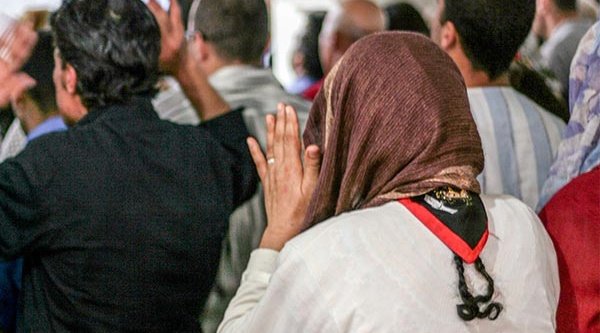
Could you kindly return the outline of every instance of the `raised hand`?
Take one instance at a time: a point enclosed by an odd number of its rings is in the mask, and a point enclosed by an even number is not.
[[[30,25],[26,23],[15,23],[9,30],[0,37],[0,107],[6,106],[9,102],[11,97],[20,95],[26,90],[34,86],[35,82],[32,78],[25,74],[16,72],[30,56],[31,52],[37,41],[37,35]]]
[[[185,56],[186,48],[184,26],[181,15],[181,9],[177,0],[170,1],[170,6],[168,14],[156,0],[148,0],[148,7],[155,17],[160,28],[161,34],[161,42],[160,65],[162,70],[169,74],[175,75],[180,68],[183,56]]]
[[[259,247],[281,250],[287,241],[294,237],[310,226],[304,224],[304,217],[318,180],[321,159],[319,148],[313,145],[306,148],[304,152],[304,164],[301,159],[302,147],[299,135],[298,119],[295,111],[292,107],[279,104],[276,117],[269,114],[266,119],[267,123],[267,157],[264,156],[257,141],[252,138],[248,139],[249,148],[264,188],[265,204],[267,213],[268,223]]]

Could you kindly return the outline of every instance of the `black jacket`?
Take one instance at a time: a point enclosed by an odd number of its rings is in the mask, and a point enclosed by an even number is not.
[[[8,260],[22,254],[25,259],[18,331],[31,332],[156,332],[199,331],[197,319],[214,280],[229,215],[235,207],[254,194],[257,178],[245,142],[248,135],[239,110],[197,126],[182,126],[159,120],[148,99],[139,98],[128,104],[93,110],[73,128],[66,132],[51,134],[32,141],[20,155],[0,165],[0,255]]]

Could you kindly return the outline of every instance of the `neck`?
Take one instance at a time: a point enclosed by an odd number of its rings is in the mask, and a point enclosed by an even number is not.
[[[461,50],[455,50],[447,51],[450,56],[454,61],[458,67],[465,82],[465,84],[468,88],[492,86],[509,86],[510,83],[507,71],[495,79],[490,79],[489,75],[483,71],[474,69],[471,62]]]
[[[214,60],[209,62],[204,66],[204,70],[207,76],[211,76],[212,75],[219,70],[226,67],[242,65],[247,65],[251,66],[260,67],[260,62],[256,63],[245,63],[239,60],[228,60],[217,57],[213,57]]]
[[[480,71],[470,71],[467,73],[462,73],[465,83],[468,88],[480,87],[501,86],[510,86],[510,82],[509,78],[508,73],[504,73],[494,79],[490,79],[487,73]]]
[[[554,32],[558,27],[567,21],[575,19],[578,17],[578,13],[575,11],[569,11],[565,12],[558,12],[553,15],[546,16],[546,21],[545,23],[547,28],[548,36],[545,36],[545,38],[549,38]]]

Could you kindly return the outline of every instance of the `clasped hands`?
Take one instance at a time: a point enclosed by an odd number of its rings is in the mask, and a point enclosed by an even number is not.
[[[305,216],[313,193],[317,184],[320,170],[321,156],[319,148],[315,145],[308,146],[304,151],[304,162],[301,157],[303,150],[299,135],[299,128],[297,116],[295,110],[290,106],[279,104],[277,114],[266,116],[267,134],[266,157],[262,152],[259,143],[253,138],[248,138],[248,145],[263,186],[268,223],[260,244],[260,248],[267,248],[280,251],[285,243],[309,227],[305,222]]]

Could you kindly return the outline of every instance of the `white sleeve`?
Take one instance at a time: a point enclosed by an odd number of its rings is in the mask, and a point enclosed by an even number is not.
[[[217,333],[265,333],[272,332],[301,333],[340,332],[320,291],[318,285],[302,259],[298,256],[290,253],[288,246],[281,255],[276,251],[264,249],[256,249],[252,254],[246,270],[243,275],[240,287],[226,310],[223,320],[219,326]]]
[[[276,267],[276,263],[279,252],[273,250],[263,249],[258,249],[252,252],[247,268],[242,277],[241,284],[236,294],[227,308],[223,320],[219,326],[217,333],[234,332],[242,332],[241,327],[247,327],[246,322],[252,320],[251,312],[263,297],[268,286],[272,275]]]

